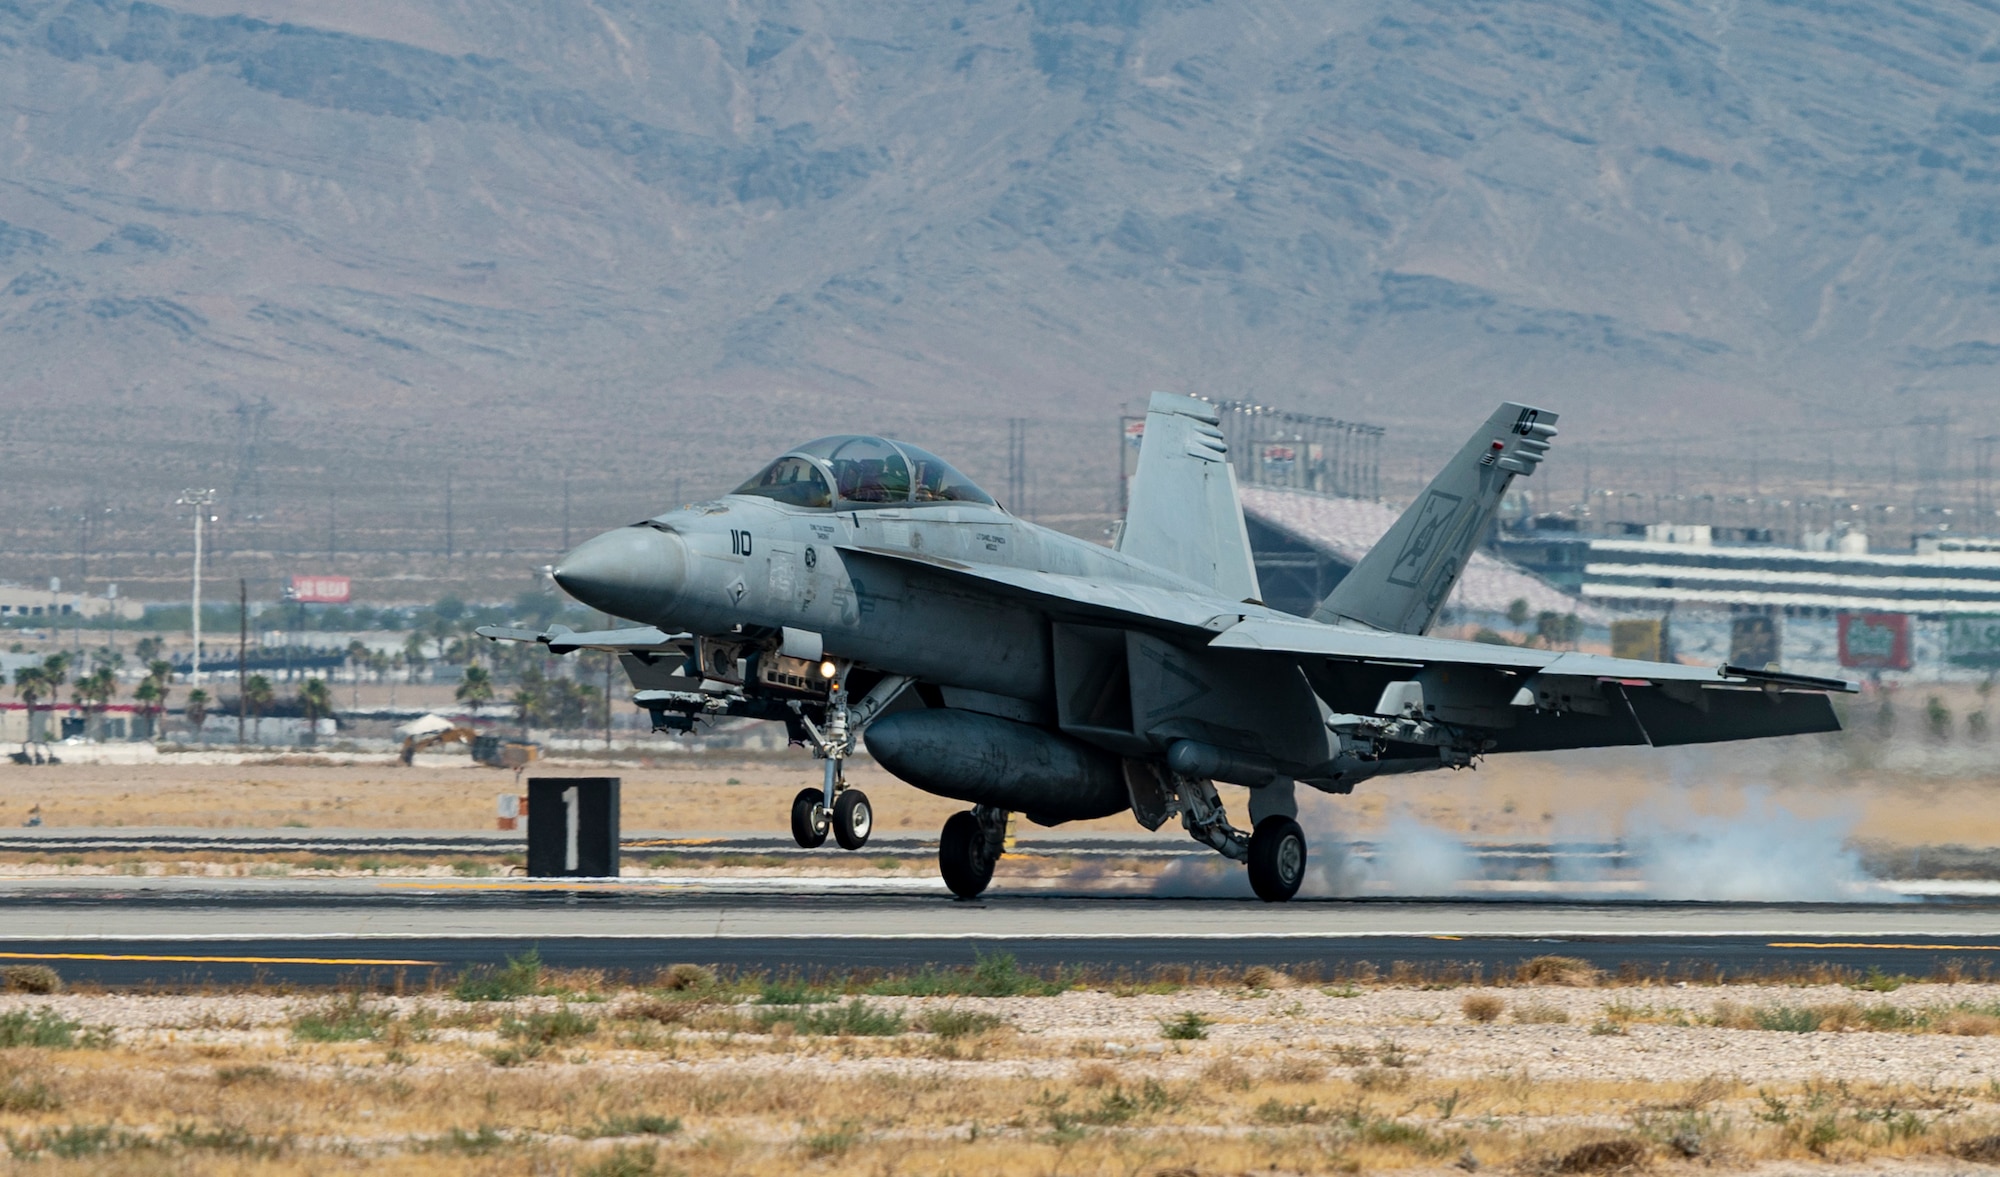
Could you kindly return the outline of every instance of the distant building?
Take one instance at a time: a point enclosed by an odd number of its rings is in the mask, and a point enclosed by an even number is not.
[[[104,616],[116,609],[117,619],[135,621],[143,618],[143,606],[137,602],[123,599],[109,600],[103,597],[10,585],[0,585],[0,619],[37,618],[47,620],[53,618],[79,616],[88,619]]]
[[[1265,604],[1301,616],[1307,615],[1389,530],[1400,513],[1381,502],[1357,498],[1340,498],[1262,486],[1242,486],[1239,491]],[[1531,617],[1546,612],[1576,614],[1589,624],[1605,624],[1609,614],[1488,552],[1476,550],[1446,607],[1466,614],[1493,617],[1505,615],[1516,601],[1525,601]]]
[[[1781,548],[1767,544],[1718,543],[1710,527],[1658,524],[1646,528],[1646,538],[1593,537],[1542,528],[1503,532],[1496,546],[1502,555],[1595,603],[1620,610],[1707,609],[1825,617],[1840,613],[1891,612],[1927,617],[2000,613],[2000,542],[1975,540],[1921,541],[1918,553],[1871,554],[1861,532],[1806,534],[1807,549]]]
[[[1670,618],[1671,650],[1681,661],[1695,663],[1778,661],[1787,670],[1893,682],[1975,681],[2000,673],[2000,541],[1965,537],[1922,537],[1911,553],[1871,553],[1866,535],[1857,531],[1806,532],[1800,548],[1776,547],[1761,535],[1694,525],[1655,524],[1631,529],[1635,534],[1596,537],[1578,533],[1572,521],[1545,517],[1500,533],[1496,548],[1510,559],[1606,610],[1632,615]]]

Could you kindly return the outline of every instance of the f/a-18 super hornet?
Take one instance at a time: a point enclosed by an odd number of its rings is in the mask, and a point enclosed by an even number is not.
[[[1838,730],[1829,694],[1852,684],[1742,666],[1699,667],[1427,637],[1512,479],[1533,474],[1554,438],[1556,414],[1512,403],[1497,410],[1309,618],[1264,607],[1224,439],[1212,406],[1193,397],[1152,396],[1126,518],[1110,548],[1020,520],[943,459],[910,444],[869,436],[824,437],[782,455],[731,493],[595,536],[553,568],[555,583],[581,603],[637,625],[595,632],[482,629],[485,636],[617,653],[656,731],[683,731],[724,715],[777,721],[825,762],[822,783],[799,792],[790,817],[799,844],[860,848],[873,825],[868,798],[845,782],[842,762],[860,746],[893,775],[922,790],[970,804],[943,826],[938,865],[952,892],[970,898],[989,886],[1011,813],[1046,826],[1128,812],[1149,831],[1176,817],[1191,836],[1246,866],[1255,893],[1272,902],[1293,897],[1306,874],[1307,842],[1297,820],[1297,785],[1341,795],[1369,777],[1469,766],[1486,754],[1623,745],[1675,745]],[[1233,823],[1219,783],[1243,788],[1248,828]]]

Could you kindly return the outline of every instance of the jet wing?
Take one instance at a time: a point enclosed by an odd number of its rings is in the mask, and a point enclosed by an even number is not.
[[[585,649],[623,653],[680,653],[692,644],[692,636],[684,634],[668,634],[655,627],[632,627],[595,631],[577,631],[558,625],[545,631],[499,626],[477,626],[475,633],[490,640],[540,643],[548,646],[551,652],[559,655]]]
[[[1666,746],[1841,730],[1828,692],[1852,693],[1859,688],[1847,681],[1730,666],[1701,667],[1424,637],[1285,619],[1248,618],[1214,638],[1211,647],[1289,655],[1336,713],[1390,715],[1383,707],[1421,707],[1422,717],[1473,734],[1485,751],[1504,752],[1646,744]]]
[[[1211,647],[1315,655],[1345,661],[1425,666],[1437,664],[1479,666],[1533,673],[1609,680],[1633,684],[1684,683],[1745,686],[1854,693],[1859,687],[1849,681],[1730,666],[1704,667],[1426,637],[1271,618],[1246,618],[1211,640]]]
[[[1194,595],[1139,585],[994,565],[968,563],[913,552],[856,545],[838,545],[844,556],[881,560],[932,570],[950,577],[980,582],[996,593],[1032,601],[1054,615],[1075,619],[1104,620],[1219,633],[1243,619],[1241,611],[1217,612],[1216,603]]]

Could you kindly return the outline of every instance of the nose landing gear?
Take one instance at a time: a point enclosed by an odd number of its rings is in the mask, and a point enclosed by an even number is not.
[[[815,754],[824,760],[824,777],[821,789],[803,789],[795,798],[792,809],[792,835],[801,847],[814,848],[824,844],[829,828],[839,846],[849,851],[865,846],[873,829],[872,807],[865,793],[847,785],[844,779],[844,759],[852,753],[858,734],[914,681],[907,676],[887,675],[850,709],[843,675],[830,683],[824,730],[802,715],[798,718],[812,739]]]
[[[828,835],[830,823],[828,814],[822,800],[822,790],[814,788],[805,788],[797,794],[791,807],[791,830],[796,843],[803,848],[816,848],[824,843]]]
[[[865,845],[872,830],[872,809],[866,795],[860,789],[848,788],[837,796],[832,813],[833,832],[839,845],[844,849],[855,850]]]

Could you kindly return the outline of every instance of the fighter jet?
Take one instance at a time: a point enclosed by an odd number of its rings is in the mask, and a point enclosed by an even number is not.
[[[824,761],[821,783],[797,794],[790,822],[799,845],[863,846],[874,822],[868,798],[846,782],[842,764],[861,747],[899,780],[970,806],[944,823],[937,856],[944,881],[958,897],[977,897],[991,882],[1012,814],[1045,826],[1128,813],[1149,832],[1176,818],[1190,836],[1245,866],[1255,894],[1270,902],[1291,899],[1307,874],[1308,842],[1297,820],[1297,787],[1344,795],[1369,777],[1469,767],[1485,755],[1621,745],[1664,746],[1839,730],[1829,695],[1853,684],[1753,667],[1700,667],[1437,638],[1428,634],[1513,479],[1533,475],[1556,435],[1554,412],[1504,403],[1308,619],[1263,606],[1225,438],[1208,402],[1164,392],[1151,397],[1126,519],[1109,548],[1023,521],[936,454],[873,435],[824,437],[782,455],[732,492],[592,537],[562,558],[552,577],[570,597],[634,626],[595,632],[482,628],[486,637],[617,653],[656,731],[683,731],[723,715],[775,721]]]

